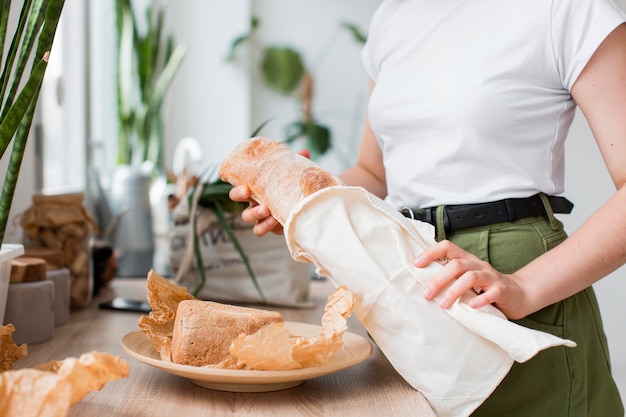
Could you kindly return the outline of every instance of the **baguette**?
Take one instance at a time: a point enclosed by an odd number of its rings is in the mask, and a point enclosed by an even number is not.
[[[272,214],[281,225],[285,225],[290,212],[300,200],[323,188],[343,184],[339,178],[322,169],[309,159],[294,152],[284,144],[280,142],[256,136],[239,144],[223,162],[220,168],[219,175],[221,179],[235,186],[244,185],[250,189],[252,199],[259,203],[267,206]]]
[[[184,300],[179,303],[173,330],[171,346],[173,363],[195,366],[201,366],[217,364],[227,357],[232,341],[242,334],[248,335],[271,323],[283,323],[283,318],[278,312],[198,300]]]

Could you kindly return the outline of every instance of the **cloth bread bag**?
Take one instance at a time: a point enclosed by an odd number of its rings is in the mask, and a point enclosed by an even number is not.
[[[428,301],[422,297],[424,285],[443,266],[435,262],[426,268],[415,268],[411,261],[428,246],[435,243],[433,227],[426,223],[408,219],[382,200],[362,188],[345,186],[336,178],[320,169],[311,161],[294,153],[283,144],[262,138],[253,138],[238,145],[223,163],[219,176],[235,185],[247,184],[255,201],[266,204],[283,227],[287,244],[294,260],[315,264],[318,274],[328,277],[336,286],[345,285],[356,295],[355,314],[393,366],[411,386],[422,393],[438,416],[447,417],[468,416],[488,397],[507,374],[514,361],[525,362],[544,349],[557,346],[575,346],[574,342],[523,327],[511,322],[492,305],[476,310],[466,304],[471,291],[446,310],[439,308],[438,300]]]

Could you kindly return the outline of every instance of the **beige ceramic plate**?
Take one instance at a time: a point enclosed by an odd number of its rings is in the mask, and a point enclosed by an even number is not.
[[[125,335],[121,343],[123,350],[132,357],[142,362],[169,373],[190,379],[194,384],[207,388],[224,391],[243,392],[261,392],[281,390],[297,386],[310,379],[330,374],[354,365],[366,359],[372,353],[372,346],[366,339],[353,333],[347,332],[343,335],[344,345],[342,350],[334,354],[324,366],[319,367],[280,371],[238,370],[215,369],[176,364],[162,361],[154,348],[153,344],[141,330],[136,330]],[[302,323],[286,322],[285,326],[292,334],[307,337],[319,335],[321,331],[321,326]]]

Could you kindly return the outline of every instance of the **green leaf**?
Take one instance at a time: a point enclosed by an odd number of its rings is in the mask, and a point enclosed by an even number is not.
[[[249,260],[242,247],[225,217],[224,211],[218,202],[215,206],[215,212],[218,218],[219,222],[222,227],[226,232],[245,265],[247,271],[263,303],[268,303],[259,284],[255,274],[249,262]]]
[[[29,17],[26,22],[23,34],[22,43],[17,58],[13,74],[13,80],[21,80],[35,42],[37,33],[42,22],[46,11],[44,7],[44,0],[35,0],[32,4]],[[13,81],[5,98],[3,96],[4,104],[3,113],[0,119],[2,119],[8,110],[20,86],[18,82]]]
[[[286,137],[285,142],[289,144],[293,143],[296,140],[305,135],[306,129],[306,124],[300,121],[295,121],[285,126]]]
[[[116,0],[116,15],[118,42],[118,65],[117,82],[119,131],[118,154],[118,163],[139,164],[149,160],[157,170],[163,169],[163,138],[162,105],[166,92],[179,68],[186,53],[185,47],[181,46],[174,48],[172,36],[165,36],[165,10],[156,3],[147,6],[145,18],[147,29],[144,33],[138,33],[138,21],[129,0]]]
[[[352,35],[355,41],[361,44],[364,44],[367,40],[367,36],[354,24],[347,22],[342,22],[340,26],[348,30]]]
[[[11,83],[19,83],[20,79],[12,76],[12,72],[14,68],[15,59],[19,52],[20,45],[24,32],[25,28],[30,17],[29,13],[32,0],[25,0],[22,7],[17,25],[6,56],[3,61],[3,67],[2,74],[0,78],[0,96],[2,100],[2,114],[0,117],[1,120],[7,112],[11,105],[12,100],[7,99],[6,92],[11,87]]]
[[[230,62],[234,60],[236,52],[240,45],[249,40],[254,34],[259,25],[259,21],[257,17],[253,16],[250,23],[250,27],[247,33],[237,36],[233,41],[229,49],[229,53],[227,54],[226,61]]]
[[[258,136],[261,131],[273,118],[272,116],[271,118],[267,119],[262,123],[254,130],[250,136],[250,137],[254,137]]]
[[[1,12],[0,19],[0,56],[4,56],[4,51],[8,21],[10,10],[11,0],[0,0],[0,14]]]
[[[311,152],[313,158],[319,157],[325,153],[331,148],[332,138],[331,131],[327,126],[313,122],[308,123],[301,121],[296,121],[287,125],[285,129],[286,135],[285,143],[292,143],[296,140],[303,137],[306,138],[307,143],[307,147]]]
[[[34,69],[19,95],[11,107],[0,125],[0,156],[1,158],[12,140],[17,130],[19,125],[31,104],[38,96],[39,91],[45,72],[48,63],[41,59]]]
[[[264,57],[261,64],[261,67],[264,78],[269,87],[283,94],[291,94],[299,84],[305,71],[305,67],[302,59],[299,53],[292,48],[286,47],[271,46],[265,49]]]
[[[329,128],[323,125],[315,123],[310,123],[312,124],[307,125],[306,134],[308,147],[314,157],[323,155],[330,149],[331,145],[331,132]]]

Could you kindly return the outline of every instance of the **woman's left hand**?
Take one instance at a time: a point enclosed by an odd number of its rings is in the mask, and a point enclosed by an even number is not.
[[[519,276],[502,274],[493,268],[490,264],[467,252],[448,240],[444,240],[426,249],[414,262],[415,267],[424,267],[437,260],[445,258],[449,261],[429,282],[424,291],[424,298],[431,300],[440,295],[439,303],[442,308],[448,308],[458,299],[469,290],[479,293],[467,303],[473,308],[479,308],[492,303],[509,318],[521,318],[524,304],[523,290],[518,281]],[[442,295],[442,291],[448,287]]]

